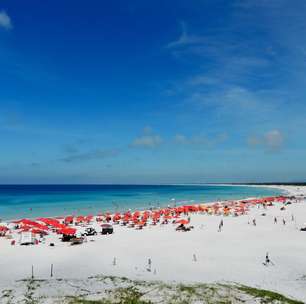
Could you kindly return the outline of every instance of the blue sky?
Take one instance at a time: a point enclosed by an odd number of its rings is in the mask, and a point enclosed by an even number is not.
[[[0,4],[0,134],[1,141],[0,183],[154,183],[185,182],[306,181],[306,161],[306,2],[302,0],[291,1],[287,0],[243,0],[223,1],[219,0],[163,1],[32,1],[2,0]]]

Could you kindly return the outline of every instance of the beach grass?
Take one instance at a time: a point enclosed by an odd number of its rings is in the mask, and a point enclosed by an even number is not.
[[[241,291],[252,296],[261,300],[261,303],[273,303],[275,302],[287,304],[303,304],[303,302],[295,300],[285,297],[285,296],[275,292],[263,289],[260,289],[243,285],[239,285],[237,288]]]
[[[120,287],[115,289],[109,293],[111,299],[106,299],[106,298],[99,300],[88,300],[78,297],[80,298],[74,298],[69,301],[69,304],[110,304],[114,303],[131,304],[154,304],[150,301],[140,299],[145,294],[141,292],[140,292],[138,288],[133,286],[130,286],[125,288]]]
[[[0,294],[0,303],[9,304],[21,303],[30,304],[54,303],[73,304],[155,304],[159,303],[168,304],[191,304],[195,303],[212,304],[240,304],[244,303],[277,304],[302,304],[303,302],[289,298],[276,292],[233,283],[220,284],[210,284],[200,283],[194,284],[172,283],[166,283],[158,281],[149,281],[135,280],[111,276],[105,276],[101,275],[82,280],[37,280],[31,279],[18,281],[18,290],[23,290],[22,294],[16,295],[17,290],[11,289],[2,290]],[[56,295],[50,296],[49,290],[56,290]]]
[[[107,289],[106,296],[100,299],[91,299],[87,296],[71,297],[67,298],[67,304],[152,304],[156,303],[173,304],[189,304],[193,303],[214,304],[214,303],[223,304],[253,303],[272,304],[302,304],[303,302],[298,301],[272,291],[261,289],[238,284],[206,284],[202,283],[194,284],[168,284],[160,282],[148,282],[147,286],[145,281],[135,281],[127,279],[121,280],[121,278],[111,277],[109,281],[113,283],[114,289]],[[110,278],[105,276],[103,282]],[[100,277],[100,282],[102,277]]]

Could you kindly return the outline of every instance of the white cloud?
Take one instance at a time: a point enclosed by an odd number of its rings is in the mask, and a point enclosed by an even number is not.
[[[12,28],[13,27],[12,24],[11,19],[3,9],[1,12],[0,10],[0,27],[4,27],[3,28],[8,30]]]
[[[268,150],[278,150],[283,146],[284,142],[284,137],[280,130],[275,129],[273,130],[267,131],[266,133],[261,136],[257,136],[253,135],[248,137],[247,142],[250,147],[260,147],[260,146],[265,148]]]
[[[200,146],[208,146],[212,143],[211,142],[206,136],[200,135],[195,135],[188,137],[184,135],[180,134],[177,134],[174,139],[177,144],[182,144]]]
[[[142,133],[143,134],[138,137],[136,137],[130,145],[132,147],[154,148],[155,148],[161,144],[162,144],[163,141],[160,135],[154,134],[154,133],[153,129],[149,126],[147,126],[143,128]]]
[[[259,137],[252,135],[248,137],[247,142],[250,147],[254,147],[258,146],[262,144],[262,140]]]
[[[184,135],[180,134],[176,134],[178,135],[175,135],[174,139],[175,143],[180,144],[188,144],[189,142],[188,138]]]
[[[229,119],[235,121],[246,122],[249,124],[253,122],[260,122],[265,123],[269,121],[273,114],[273,119],[280,115],[279,109],[284,106],[286,95],[276,90],[256,90],[241,86],[231,85],[233,86],[222,86],[222,85],[215,88],[206,90],[198,87],[185,98],[185,104],[196,108],[201,111],[211,111],[212,115],[219,119]]]
[[[260,103],[259,92],[255,92],[239,86],[231,86],[225,89],[220,87],[218,92],[209,92],[209,93],[200,90],[192,93],[188,100],[193,103],[200,106],[212,106],[218,109],[226,110],[247,109],[251,109],[255,108]]]
[[[182,30],[181,34],[178,39],[167,44],[167,48],[174,48],[191,45],[201,44],[205,43],[205,38],[201,36],[193,35],[188,34],[187,29],[186,23],[185,22],[181,22],[181,26]]]
[[[153,135],[143,135],[137,138],[135,138],[131,145],[131,146],[135,147],[154,148],[158,146],[162,143],[162,139],[159,135],[155,135],[151,134]]]
[[[284,138],[282,134],[279,130],[271,130],[264,135],[265,143],[268,148],[273,150],[281,148],[283,144],[284,140]]]
[[[201,135],[195,135],[188,137],[182,134],[178,134],[174,136],[174,141],[176,144],[186,145],[201,146],[210,147],[210,148],[222,143],[227,140],[228,136],[226,133],[220,133],[222,134],[218,134],[213,137],[208,137]]]

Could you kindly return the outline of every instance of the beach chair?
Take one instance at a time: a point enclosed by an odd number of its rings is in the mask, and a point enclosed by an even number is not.
[[[71,242],[70,245],[78,245],[83,244],[84,240],[84,238],[82,238],[84,237],[78,238],[74,237],[76,238],[72,238],[70,242]]]

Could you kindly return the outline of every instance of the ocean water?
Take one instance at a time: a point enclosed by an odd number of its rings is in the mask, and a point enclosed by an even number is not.
[[[152,207],[158,207],[170,205],[188,203],[209,202],[227,199],[240,199],[250,197],[259,197],[275,195],[279,195],[283,192],[277,189],[241,186],[203,185],[0,185],[0,219],[5,220],[14,219],[18,219],[26,217],[32,218],[45,216],[74,215],[84,215],[110,211],[125,211],[129,209],[146,209]]]

